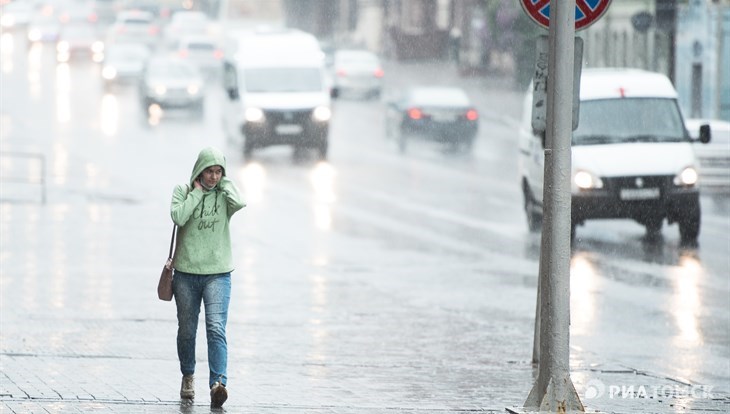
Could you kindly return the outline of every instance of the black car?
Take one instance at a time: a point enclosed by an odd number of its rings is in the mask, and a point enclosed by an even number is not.
[[[472,105],[465,91],[459,88],[451,87],[413,87],[397,98],[388,102],[386,118],[386,133],[389,138],[395,138],[401,151],[405,151],[407,147],[407,141],[412,138],[418,137],[445,143],[453,149],[462,149],[470,152],[477,133],[479,116],[477,111]]]

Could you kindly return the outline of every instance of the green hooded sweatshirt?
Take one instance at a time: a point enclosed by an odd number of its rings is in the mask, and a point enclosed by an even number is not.
[[[189,183],[176,186],[173,192],[171,207],[171,216],[174,223],[178,225],[178,232],[173,265],[175,269],[187,273],[205,275],[227,273],[233,271],[233,266],[229,227],[230,217],[245,206],[234,183],[226,177],[225,169],[226,165],[225,158],[221,151],[215,148],[209,147],[201,151],[193,168]],[[219,164],[224,170],[218,185],[209,191],[195,188],[194,182],[205,169]]]

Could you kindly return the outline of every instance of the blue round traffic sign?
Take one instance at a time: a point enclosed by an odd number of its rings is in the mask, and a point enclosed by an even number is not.
[[[607,10],[611,0],[576,0],[575,17],[575,30],[585,29],[599,19]],[[550,10],[550,0],[520,0],[520,4],[529,17],[538,24],[545,28],[549,28]]]

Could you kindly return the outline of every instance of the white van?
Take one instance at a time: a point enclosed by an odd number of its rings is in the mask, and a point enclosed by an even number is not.
[[[571,236],[575,237],[575,227],[590,219],[633,219],[645,226],[649,236],[660,234],[665,218],[669,224],[678,223],[682,243],[695,244],[699,235],[701,214],[698,187],[701,181],[692,146],[695,145],[685,128],[675,89],[667,77],[661,74],[633,69],[584,69],[581,75],[579,125],[572,135],[572,177]],[[519,141],[519,174],[528,226],[531,231],[540,231],[542,222],[544,159],[543,135],[535,134],[531,126],[532,94],[530,89],[524,101],[523,121]],[[709,126],[703,126],[699,141],[706,143],[710,140]]]
[[[313,35],[298,30],[282,29],[262,32],[231,33],[227,40],[223,79],[226,96],[223,111],[223,125],[229,137],[243,136],[243,153],[246,158],[250,157],[255,149],[276,145],[288,145],[297,149],[314,148],[321,159],[325,159],[328,151],[329,122],[332,114],[330,104],[331,94],[326,72],[324,56],[317,40]]]

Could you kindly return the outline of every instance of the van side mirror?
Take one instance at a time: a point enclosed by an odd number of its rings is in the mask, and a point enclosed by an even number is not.
[[[699,141],[705,144],[710,142],[711,138],[711,131],[710,126],[709,124],[705,124],[700,126],[699,131]]]
[[[339,88],[335,87],[332,87],[330,90],[330,97],[334,99],[338,98],[340,94]]]
[[[229,99],[234,100],[238,100],[239,98],[239,94],[237,89],[235,88],[229,88],[228,87],[227,92]]]

